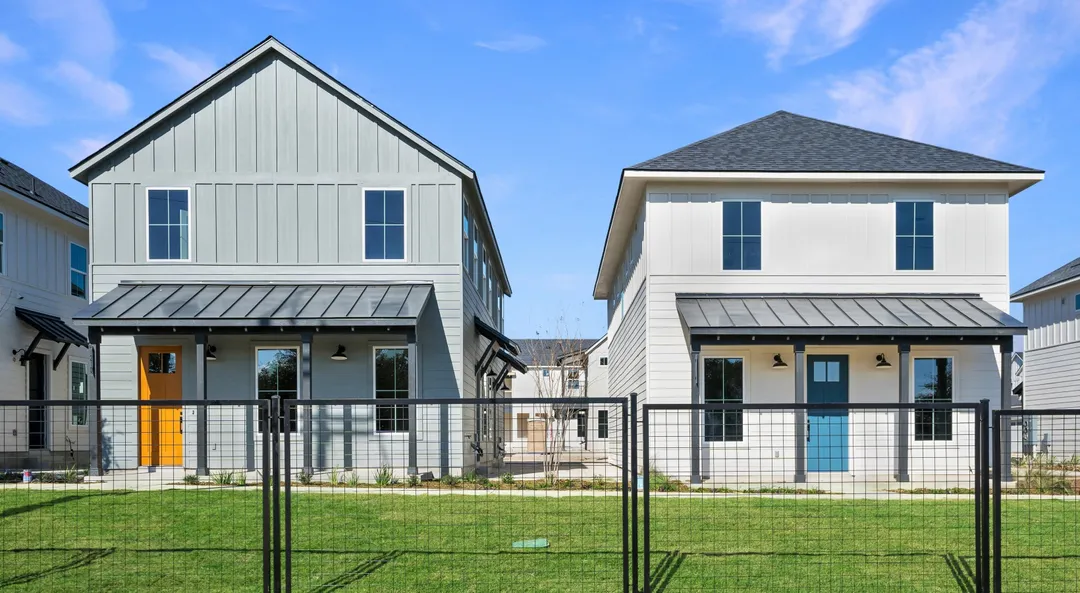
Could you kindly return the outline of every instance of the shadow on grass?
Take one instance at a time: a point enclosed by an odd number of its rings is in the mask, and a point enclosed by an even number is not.
[[[959,588],[963,593],[976,593],[975,577],[974,572],[969,563],[967,558],[958,557],[952,554],[945,554],[943,557],[953,576],[956,581]]]
[[[351,585],[369,576],[379,569],[385,566],[405,553],[401,551],[392,551],[363,562],[342,573],[319,586],[320,591],[324,591],[328,592],[342,590]]]
[[[679,569],[688,555],[680,551],[676,550],[666,554],[653,571],[652,577],[650,581],[651,589],[654,593],[663,593],[670,583],[673,576]]]
[[[108,496],[123,496],[131,492],[106,492],[104,493],[88,493],[73,495],[68,495],[50,499],[19,507],[7,508],[0,512],[0,519],[3,519],[25,513],[32,512],[46,508],[91,497]]]
[[[18,585],[25,585],[46,577],[88,566],[93,563],[116,552],[115,548],[91,549],[77,549],[45,548],[43,549],[18,549],[8,551],[15,553],[41,552],[76,553],[75,557],[67,562],[53,567],[0,579],[0,588]]]

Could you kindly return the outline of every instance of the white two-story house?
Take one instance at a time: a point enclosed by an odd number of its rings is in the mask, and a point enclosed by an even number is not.
[[[1014,293],[1011,300],[1023,304],[1024,322],[1029,328],[1024,342],[1023,372],[1023,406],[1030,409],[1073,408],[1080,407],[1080,257],[1034,281]]]
[[[379,405],[292,408],[278,425],[292,437],[293,466],[304,473],[342,467],[368,469],[390,465],[398,475],[431,472],[439,476],[497,462],[494,435],[478,443],[480,406],[412,407],[393,403],[421,398],[461,399],[492,395],[496,376],[519,364],[517,347],[501,333],[504,301],[511,288],[475,171],[271,37],[265,40],[71,169],[71,176],[90,188],[90,307],[77,315],[100,354],[101,399],[186,400],[376,400]],[[254,469],[270,424],[241,410],[160,406],[136,416],[134,409],[109,408],[106,469],[173,466],[204,474],[215,467]]]
[[[594,298],[608,301],[611,392],[636,392],[645,403],[816,403],[979,402],[1008,405],[1013,340],[1025,327],[1003,312],[1009,304],[1008,207],[1011,198],[1044,177],[1041,171],[780,111],[623,170],[594,289]],[[740,471],[761,471],[777,481],[804,481],[817,471],[905,480],[924,472],[969,473],[969,459],[955,451],[969,451],[974,432],[971,410],[898,414],[894,411],[753,412],[701,410],[653,428],[653,439],[669,438],[664,454],[651,461],[661,470],[697,484],[733,455],[745,461]]]

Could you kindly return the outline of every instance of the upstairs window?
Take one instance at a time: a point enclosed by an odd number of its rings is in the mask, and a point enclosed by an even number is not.
[[[4,233],[5,221],[3,213],[0,213],[0,274],[6,274],[6,268],[5,264],[6,260],[6,253]]]
[[[190,244],[189,191],[185,189],[148,189],[148,261],[186,261],[190,259]]]
[[[933,270],[934,255],[933,232],[933,202],[924,201],[914,202],[896,202],[896,270]]]
[[[365,260],[374,260],[405,261],[405,190],[364,190],[364,222]]]
[[[1080,293],[1079,293],[1075,295],[1074,300],[1074,309],[1075,311],[1080,312]],[[2,234],[2,229],[0,229],[0,234]]]
[[[87,296],[87,276],[88,264],[87,249],[84,247],[75,243],[70,243],[70,282],[71,280],[70,293],[73,296],[85,299]]]
[[[472,227],[470,220],[470,211],[467,203],[463,199],[463,209],[462,222],[463,226],[462,239],[462,261],[467,274],[472,274],[472,270],[471,247],[470,248]]]
[[[761,203],[756,201],[740,202],[726,200],[723,204],[723,270],[761,270]]]
[[[608,357],[600,357],[599,362],[599,366],[608,366]]]

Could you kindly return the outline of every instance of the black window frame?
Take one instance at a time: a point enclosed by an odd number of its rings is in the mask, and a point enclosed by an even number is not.
[[[702,356],[702,401],[707,404],[712,403],[736,404],[744,402],[745,395],[746,365],[747,358],[743,356]],[[703,433],[705,442],[743,442],[745,435],[744,416],[742,410],[706,410],[703,416],[705,426]],[[710,373],[710,366],[716,363],[720,360],[719,379],[721,387],[718,395],[710,386],[710,379],[717,377],[715,368]],[[738,367],[738,376],[737,385],[734,384],[734,374],[729,384],[728,371],[734,371],[736,363]],[[729,387],[734,393],[728,393]]]
[[[256,346],[255,368],[256,392],[257,399],[269,399],[276,395],[283,399],[297,400],[299,391],[299,361],[300,349],[295,346],[268,346]],[[259,353],[264,351],[273,352],[281,352],[290,351],[294,353],[294,373],[295,385],[293,389],[282,389],[280,383],[280,377],[277,377],[277,386],[273,389],[264,389],[260,384],[261,368],[259,358]],[[277,429],[279,433],[284,433],[287,426],[289,433],[298,433],[298,419],[297,406],[288,406],[289,411],[287,422],[283,410],[281,417],[278,418],[278,425]],[[265,417],[265,408],[258,419],[258,433],[265,433],[269,428]],[[286,407],[283,403],[282,410]]]
[[[914,403],[950,403],[954,402],[955,384],[955,362],[952,356],[921,356],[913,358],[912,365],[913,379],[912,384]],[[916,409],[914,411],[914,440],[918,442],[949,441],[953,440],[953,411],[949,409]],[[925,385],[919,385],[920,369],[927,362],[933,363],[934,381]],[[928,392],[928,387],[934,391]]]
[[[608,410],[598,410],[597,415],[597,439],[605,439],[609,438],[609,415]]]
[[[408,399],[409,395],[409,351],[407,346],[393,345],[375,346],[373,350],[373,395],[376,400],[385,399],[395,400]],[[404,405],[375,405],[375,434],[393,434],[408,432],[410,420],[410,406]],[[379,374],[379,355],[380,351],[395,351],[397,356],[403,356],[405,364],[403,369],[395,368],[395,375],[400,371],[404,372],[404,381],[403,386],[398,384],[402,377],[394,376],[392,388],[380,387]]]

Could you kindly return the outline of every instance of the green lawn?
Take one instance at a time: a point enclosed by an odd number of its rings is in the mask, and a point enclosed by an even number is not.
[[[621,584],[621,500],[617,497],[570,496],[380,495],[350,491],[332,494],[293,493],[293,591],[494,592],[619,591]],[[654,591],[967,591],[971,590],[973,509],[970,502],[830,500],[761,497],[680,499],[653,497],[652,560]],[[262,577],[262,516],[260,491],[181,490],[128,493],[70,489],[61,492],[11,487],[0,492],[0,589],[44,591],[258,591]],[[1009,501],[1006,507],[1006,590],[1058,592],[1080,588],[1080,502]],[[545,550],[512,550],[513,541],[543,537],[551,543]]]

